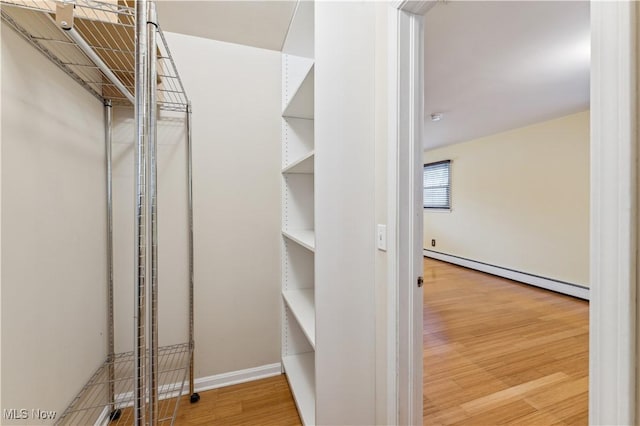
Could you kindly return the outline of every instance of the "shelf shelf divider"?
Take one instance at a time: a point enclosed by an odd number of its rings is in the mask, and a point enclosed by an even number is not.
[[[287,173],[296,174],[309,174],[314,172],[314,161],[315,151],[312,151],[295,161],[290,164],[282,170],[283,174]]]
[[[315,253],[315,234],[313,230],[283,230],[282,233],[288,239],[295,242],[309,250]]]
[[[283,110],[282,116],[285,117],[312,119],[314,118],[314,66],[311,61],[311,66],[306,73],[300,83],[291,93],[288,97],[288,101]]]
[[[283,292],[283,297],[288,306],[310,344],[315,350],[315,314],[314,291],[313,287],[308,289],[287,290]]]

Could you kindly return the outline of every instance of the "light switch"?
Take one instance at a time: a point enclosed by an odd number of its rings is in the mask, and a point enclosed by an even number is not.
[[[386,251],[387,249],[387,236],[386,225],[378,224],[377,227],[377,248],[382,251]]]

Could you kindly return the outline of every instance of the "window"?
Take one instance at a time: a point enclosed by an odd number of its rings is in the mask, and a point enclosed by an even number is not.
[[[433,163],[425,164],[423,171],[423,184],[424,188],[423,197],[423,205],[425,209],[437,209],[450,210],[451,206],[450,173],[450,160],[446,160]]]

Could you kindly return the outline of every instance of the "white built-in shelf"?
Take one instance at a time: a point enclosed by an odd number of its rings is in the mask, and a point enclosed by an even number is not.
[[[296,355],[285,356],[282,361],[301,419],[304,425],[311,425],[315,424],[315,381],[314,352],[310,352]]]
[[[315,232],[312,230],[283,230],[282,234],[289,239],[299,244],[309,250],[313,252],[315,251]]]
[[[283,291],[283,297],[289,308],[312,347],[315,349],[315,314],[314,289],[300,289]]]
[[[309,174],[314,172],[314,151],[312,151],[295,161],[290,164],[282,170],[282,174],[288,173],[295,174],[293,173],[304,174]]]
[[[288,102],[283,111],[282,116],[287,117],[310,119],[314,119],[314,67],[312,64],[311,66],[300,83],[300,85],[293,89],[288,98]]]
[[[297,1],[282,49],[281,109],[282,113],[282,233],[283,237],[282,252],[282,299],[284,313],[282,335],[282,362],[302,423],[306,426],[316,424],[315,337],[316,328],[315,283],[315,233],[314,229],[315,197],[315,148],[314,119],[315,63],[314,59],[315,13],[315,1]]]

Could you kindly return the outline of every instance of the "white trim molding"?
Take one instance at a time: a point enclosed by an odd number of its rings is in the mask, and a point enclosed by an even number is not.
[[[591,123],[590,326],[589,415],[591,425],[638,425],[637,410],[638,365],[636,295],[638,282],[637,211],[638,172],[637,149],[637,76],[638,72],[637,17],[638,2],[624,0],[612,2],[591,1],[592,62],[591,67]],[[411,326],[404,309],[412,309],[411,293],[414,253],[408,253],[407,247],[415,238],[407,233],[418,231],[407,214],[414,208],[406,203],[414,188],[411,178],[402,174],[403,167],[411,167],[415,139],[407,135],[414,135],[414,112],[422,107],[419,91],[424,77],[415,72],[419,61],[416,46],[423,43],[421,31],[415,31],[416,26],[421,26],[421,17],[410,12],[429,10],[426,2],[411,2],[399,1],[391,4],[394,9],[389,22],[389,97],[390,105],[389,130],[389,283],[389,369],[397,368],[389,373],[389,407],[398,414],[389,416],[390,424],[420,424],[412,398],[406,398],[408,386],[418,393],[417,387],[422,385],[421,377],[411,377],[412,359],[405,356],[415,350]],[[423,314],[415,310],[410,315],[416,322]],[[395,390],[397,399],[392,400],[390,395]]]
[[[589,422],[593,425],[636,425],[636,351],[637,197],[637,126],[636,105],[637,88],[636,1],[601,2],[595,0],[591,5],[592,51],[591,82],[591,265]]]
[[[581,285],[569,283],[524,272],[518,271],[469,259],[430,250],[424,249],[422,254],[426,257],[432,258],[501,277],[522,283],[542,288],[556,292],[586,300],[589,300],[589,288]]]
[[[423,16],[437,1],[397,1],[390,4],[388,27],[389,91],[388,188],[388,274],[389,288],[387,298],[388,321],[387,332],[387,424],[422,425],[423,407],[422,365],[423,359],[422,288],[417,286],[418,277],[422,275],[422,228],[423,224],[422,183],[423,145],[422,139],[424,102],[423,83],[424,79],[423,48],[424,41],[423,26]]]
[[[194,387],[196,392],[201,392],[251,381],[263,379],[275,376],[282,374],[282,367],[281,363],[275,363],[262,366],[210,376],[195,379]]]

